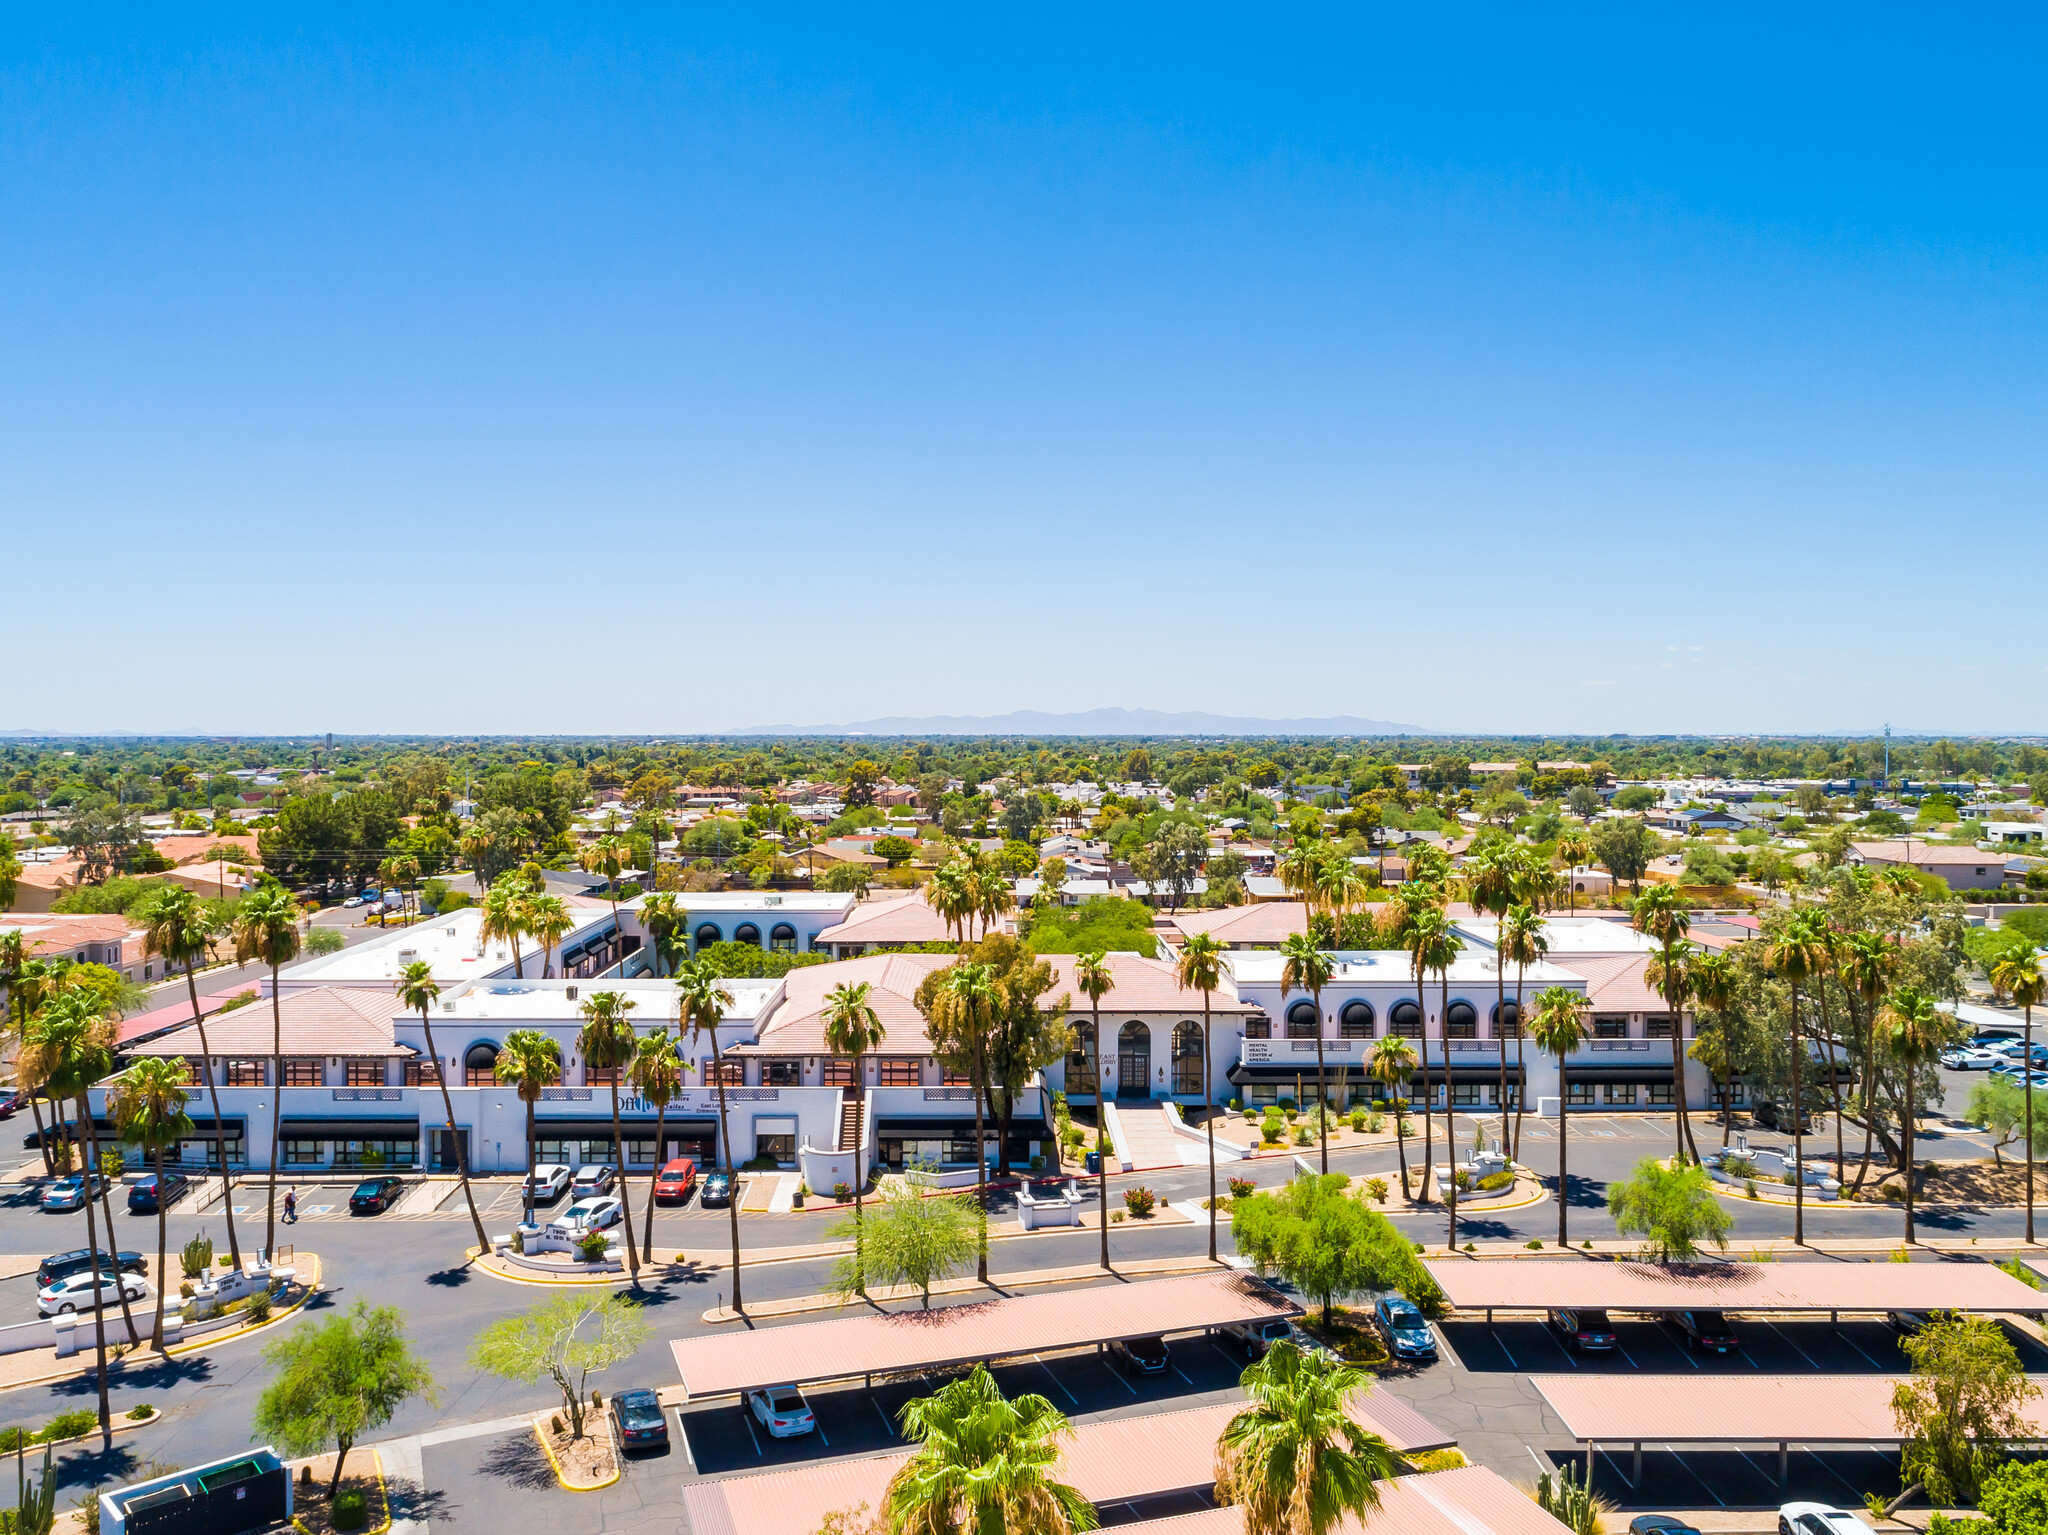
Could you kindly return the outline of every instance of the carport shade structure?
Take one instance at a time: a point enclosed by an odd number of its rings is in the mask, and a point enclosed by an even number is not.
[[[1829,1312],[1956,1311],[1969,1313],[2032,1312],[2042,1309],[2042,1294],[1988,1262],[1836,1262],[1649,1264],[1565,1260],[1425,1260],[1451,1308],[1463,1312],[1601,1308],[1626,1312],[1665,1313],[1700,1308],[1754,1312]]]
[[[1424,1475],[1408,1476],[1376,1483],[1382,1506],[1364,1519],[1346,1515],[1333,1528],[1333,1535],[1558,1535],[1560,1524],[1537,1506],[1534,1500],[1488,1467],[1470,1466]],[[1226,1506],[1173,1517],[1116,1526],[1121,1535],[1241,1535],[1245,1525],[1243,1509]]]
[[[1635,1449],[1635,1482],[1641,1483],[1641,1444],[1775,1444],[1780,1451],[1780,1483],[1784,1483],[1786,1447],[1793,1444],[1897,1445],[1904,1440],[1890,1407],[1894,1391],[1904,1376],[1699,1376],[1674,1389],[1670,1377],[1602,1374],[1533,1377],[1533,1383],[1589,1457],[1598,1444],[1630,1443]],[[2019,1408],[2035,1438],[2048,1442],[2048,1403],[2037,1397]]]
[[[673,1340],[670,1346],[690,1400],[744,1393],[767,1386],[915,1372],[1050,1350],[1091,1346],[1123,1338],[1215,1328],[1237,1323],[1299,1317],[1302,1309],[1250,1276],[1233,1272],[1123,1284],[1111,1284],[1046,1294]]]
[[[1219,1402],[1186,1410],[1077,1424],[1052,1474],[1100,1507],[1207,1489],[1213,1485],[1216,1441],[1244,1402]],[[830,1513],[864,1504],[879,1510],[888,1483],[908,1455],[891,1454],[706,1481],[686,1487],[683,1494],[691,1535],[812,1535]],[[1353,1417],[1405,1455],[1443,1447],[1454,1440],[1387,1392],[1368,1392],[1352,1403]]]

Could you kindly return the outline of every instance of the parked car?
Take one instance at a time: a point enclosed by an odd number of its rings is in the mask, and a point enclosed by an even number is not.
[[[1224,1330],[1226,1335],[1234,1337],[1244,1343],[1248,1356],[1256,1358],[1264,1354],[1271,1344],[1287,1338],[1293,1333],[1292,1323],[1284,1319],[1273,1318],[1230,1324]]]
[[[47,1256],[38,1267],[38,1287],[48,1286],[56,1280],[72,1274],[81,1273],[91,1266],[95,1254],[85,1248]],[[138,1251],[117,1251],[112,1257],[112,1266],[122,1271],[146,1276],[148,1271],[146,1258]],[[101,1268],[109,1266],[109,1256],[103,1249],[97,1254]]]
[[[178,1172],[165,1172],[160,1180],[155,1173],[146,1174],[130,1186],[127,1201],[130,1214],[156,1214],[160,1205],[175,1202],[190,1186],[190,1179]]]
[[[352,1215],[382,1213],[397,1201],[403,1187],[402,1180],[396,1176],[387,1175],[363,1179],[350,1194],[349,1210]]]
[[[1923,1311],[1889,1311],[1887,1315],[1887,1323],[1894,1331],[1902,1336],[1915,1334],[1923,1330],[1930,1320],[1930,1314]]]
[[[562,1164],[536,1164],[525,1181],[525,1187],[535,1203],[551,1204],[569,1190],[572,1176],[571,1169]]]
[[[1739,1348],[1738,1339],[1722,1313],[1717,1310],[1680,1311],[1671,1318],[1691,1348],[1698,1351],[1726,1354]]]
[[[1617,1336],[1605,1310],[1595,1308],[1578,1310],[1556,1309],[1548,1313],[1549,1324],[1568,1345],[1583,1351],[1605,1351],[1617,1347]]]
[[[1771,1100],[1763,1099],[1752,1104],[1751,1116],[1756,1124],[1794,1134],[1789,1105],[1782,1106]],[[1805,1134],[1812,1132],[1812,1110],[1809,1106],[1804,1122],[1800,1124],[1796,1133]]]
[[[571,1240],[593,1232],[606,1230],[623,1220],[623,1203],[615,1197],[603,1196],[577,1200],[549,1225],[549,1233]]]
[[[12,1117],[21,1107],[22,1099],[18,1092],[11,1090],[0,1092],[0,1120]]]
[[[1792,1502],[1780,1506],[1777,1524],[1779,1535],[1868,1535],[1868,1527],[1852,1513],[1823,1504],[1804,1502]]]
[[[748,1408],[774,1438],[792,1437],[813,1432],[816,1427],[815,1415],[799,1388],[792,1384],[767,1388],[750,1393],[747,1399]]]
[[[698,1198],[700,1207],[707,1208],[729,1206],[732,1196],[732,1174],[723,1169],[711,1171],[705,1175]]]
[[[1372,1315],[1373,1323],[1382,1336],[1391,1355],[1397,1359],[1434,1359],[1438,1356],[1435,1336],[1427,1321],[1412,1303],[1400,1296],[1389,1296],[1376,1301]]]
[[[1670,1515],[1656,1514],[1637,1515],[1630,1521],[1629,1535],[1701,1535],[1697,1529]]]
[[[572,1197],[579,1199],[590,1196],[611,1193],[616,1180],[615,1170],[610,1165],[586,1165],[577,1169],[571,1187]]]
[[[359,895],[352,895],[341,901],[341,906],[345,909],[354,909],[364,904],[364,898]]]
[[[1144,1374],[1163,1373],[1167,1368],[1170,1355],[1162,1336],[1148,1335],[1139,1337],[1112,1341],[1108,1346],[1109,1355],[1131,1372]]]
[[[644,1449],[668,1446],[667,1423],[657,1393],[653,1390],[644,1388],[615,1392],[611,1399],[611,1409],[620,1447],[624,1449]]]
[[[685,1202],[696,1186],[697,1173],[694,1161],[688,1158],[678,1158],[672,1160],[662,1168],[653,1185],[653,1197],[658,1203]]]
[[[44,1187],[39,1202],[42,1209],[48,1212],[76,1211],[82,1207],[86,1197],[86,1174],[74,1174],[56,1180]],[[91,1177],[90,1198],[97,1199],[108,1188],[108,1181],[104,1175],[95,1172]]]
[[[116,1277],[103,1271],[98,1274],[87,1272],[74,1273],[40,1289],[38,1293],[38,1313],[45,1317],[93,1309],[95,1305],[117,1305]],[[123,1273],[118,1280],[119,1293],[132,1303],[148,1295],[148,1285],[139,1277]]]
[[[2005,1053],[1985,1048],[1967,1047],[1945,1052],[1941,1057],[1941,1064],[1951,1070],[1987,1070],[1995,1067],[2010,1059]]]

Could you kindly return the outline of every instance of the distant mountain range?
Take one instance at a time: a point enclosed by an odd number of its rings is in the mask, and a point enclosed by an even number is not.
[[[783,725],[752,727],[719,733],[732,736],[820,736],[853,735],[904,736],[951,735],[1012,737],[1027,736],[1415,736],[1437,734],[1414,726],[1352,716],[1282,719],[1249,718],[1194,711],[1171,712],[1145,709],[1105,708],[1067,713],[1022,710],[999,716],[887,717],[834,725]]]

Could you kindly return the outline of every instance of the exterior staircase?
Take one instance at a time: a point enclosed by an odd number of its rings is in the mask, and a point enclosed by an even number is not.
[[[859,1142],[861,1113],[861,1100],[857,1089],[848,1088],[843,1093],[839,1126],[838,1151],[857,1151]]]
[[[1116,1107],[1129,1149],[1132,1166],[1136,1168],[1178,1167],[1183,1165],[1182,1141],[1168,1123],[1161,1103],[1145,1100],[1118,1100]]]

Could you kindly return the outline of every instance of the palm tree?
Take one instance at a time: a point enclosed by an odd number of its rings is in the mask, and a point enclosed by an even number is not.
[[[479,954],[489,942],[496,940],[509,942],[515,965],[515,976],[523,980],[523,960],[519,941],[526,931],[527,907],[531,897],[514,875],[507,875],[494,882],[481,900],[478,936]]]
[[[948,935],[958,942],[965,942],[966,926],[972,911],[972,895],[968,887],[967,864],[963,859],[954,859],[937,870],[925,886],[925,900],[944,921]]]
[[[1456,1249],[1457,1207],[1456,1130],[1454,1093],[1451,1086],[1450,1049],[1448,1030],[1448,972],[1465,944],[1454,926],[1441,912],[1430,914],[1424,928],[1440,928],[1428,944],[1427,962],[1438,974],[1440,982],[1439,1026],[1443,1044],[1446,1109],[1446,1152],[1449,1181],[1447,1200],[1450,1249]]]
[[[1569,830],[1560,835],[1555,844],[1556,854],[1563,865],[1565,886],[1568,899],[1568,913],[1575,913],[1575,897],[1576,889],[1572,874],[1578,867],[1588,866],[1595,854],[1591,839],[1583,831]]]
[[[479,1255],[489,1253],[490,1247],[474,1199],[464,1138],[457,1128],[444,1066],[431,1029],[431,1009],[441,990],[434,978],[430,961],[416,960],[406,965],[394,986],[402,1006],[419,1013],[435,1080],[442,1095],[449,1147],[455,1159],[458,1177],[478,1240]]]
[[[641,1096],[656,1106],[655,1155],[647,1201],[642,1249],[652,1262],[652,1231],[655,1208],[654,1189],[661,1175],[666,1109],[681,1089],[683,1069],[675,1038],[663,1027],[638,1040],[630,1073],[631,1079]],[[622,1161],[620,1177],[623,1183],[625,1175]]]
[[[642,902],[638,918],[654,954],[653,976],[660,979],[663,959],[684,929],[688,915],[682,908],[677,894],[672,891],[657,891],[647,895]]]
[[[1698,1005],[1716,1014],[1717,1028],[1713,1041],[1697,1031],[1691,1054],[1705,1064],[1712,1055],[1710,1074],[1717,1082],[1723,1128],[1723,1147],[1727,1147],[1732,1130],[1732,1109],[1730,1099],[1734,1064],[1733,1043],[1729,1036],[1727,1014],[1736,992],[1737,978],[1732,958],[1724,952],[1702,952],[1688,961],[1689,986]]]
[[[991,965],[961,962],[947,969],[938,1000],[941,1004],[959,1010],[964,1025],[958,1032],[965,1033],[974,1043],[973,1065],[977,1167],[976,1201],[981,1223],[977,1277],[985,1285],[988,1279],[986,1222],[987,1166],[984,1105],[988,1089],[988,1073],[985,1053],[987,1012],[995,998],[996,983]]]
[[[510,1032],[493,1064],[494,1077],[502,1084],[513,1085],[526,1110],[527,1175],[524,1185],[525,1223],[531,1226],[536,1133],[535,1108],[544,1091],[560,1083],[562,1076],[562,1058],[558,1043],[552,1038],[537,1031],[521,1029]]]
[[[270,1141],[270,1162],[266,1207],[265,1253],[274,1251],[276,1186],[278,1173],[281,1090],[284,1081],[279,976],[282,966],[296,959],[301,949],[300,914],[296,901],[282,885],[268,884],[247,896],[238,905],[233,923],[237,963],[262,962],[271,970],[273,1041],[271,1078],[273,1113]]]
[[[18,1050],[24,1042],[28,1019],[56,986],[61,968],[44,959],[25,956],[23,933],[17,928],[0,935],[0,980],[5,982],[12,1019],[8,1031]],[[37,1143],[48,1175],[55,1175],[55,1163],[50,1149],[52,1137],[44,1132],[39,1085],[30,1081],[17,1070],[17,1087],[27,1098],[36,1128]]]
[[[1862,1011],[1859,1027],[1862,1052],[1861,1094],[1866,1138],[1856,1184],[1859,1191],[1868,1174],[1872,1156],[1875,1120],[1877,1013],[1897,972],[1902,952],[1898,941],[1887,933],[1855,932],[1845,935],[1836,953],[1837,972],[1844,984],[1853,1017],[1860,1002]]]
[[[1916,1077],[1918,1070],[1938,1053],[1944,1020],[1932,997],[1915,987],[1901,986],[1892,993],[1884,1014],[1891,1054],[1901,1067],[1905,1082],[1905,1112],[1903,1121],[1905,1242],[1914,1244],[1915,1168],[1914,1158]],[[2033,1126],[2027,1125],[2030,1140]]]
[[[1320,995],[1334,973],[1334,962],[1318,947],[1312,933],[1289,934],[1280,947],[1284,960],[1282,972],[1282,1006],[1284,1015],[1286,994],[1290,991],[1308,991],[1314,1001],[1318,1091],[1317,1109],[1321,1140],[1321,1172],[1328,1174],[1328,1119],[1327,1084]]]
[[[1435,969],[1447,943],[1453,937],[1450,922],[1439,904],[1421,904],[1404,923],[1403,944],[1410,955],[1415,978],[1418,1012],[1423,1016],[1422,1087],[1424,1130],[1424,1164],[1418,1199],[1427,1200],[1433,1171],[1432,1119],[1434,1086],[1428,1076],[1427,1049],[1427,1017],[1424,984],[1428,971]],[[1443,1080],[1448,1088],[1449,1057],[1447,1033],[1443,1053]],[[1454,1142],[1455,1134],[1447,1100],[1447,1136]],[[1441,895],[1439,887],[1419,887],[1423,890]],[[1450,1149],[1454,1159],[1455,1145]]]
[[[1520,850],[1510,843],[1498,842],[1483,846],[1474,857],[1466,877],[1468,899],[1479,913],[1490,913],[1497,917],[1493,959],[1497,982],[1497,998],[1492,1027],[1497,1043],[1499,1074],[1497,1102],[1502,1116],[1503,1142],[1511,1148],[1512,1137],[1507,1132],[1507,1063],[1505,1023],[1505,976],[1507,957],[1501,950],[1507,912],[1517,904],[1518,888],[1527,881]]]
[[[1990,978],[1995,989],[2023,1008],[2025,1024],[2025,1059],[2028,1064],[2023,1076],[2025,1103],[2024,1113],[2026,1157],[2026,1241],[2034,1243],[2034,1124],[2032,1110],[2032,1048],[2031,1009],[2042,1000],[2043,983],[2039,951],[2030,944],[2007,953],[1993,965]]]
[[[1220,1501],[1242,1506],[1246,1535],[1324,1535],[1368,1517],[1381,1506],[1377,1483],[1399,1474],[1405,1467],[1386,1439],[1361,1427],[1347,1412],[1347,1402],[1364,1388],[1367,1378],[1361,1369],[1282,1339],[1242,1373],[1241,1383],[1251,1401],[1228,1422],[1216,1446],[1216,1492]]]
[[[163,958],[166,968],[181,967],[185,974],[194,1023],[200,1042],[203,1065],[212,1111],[215,1149],[222,1186],[222,1208],[232,1263],[238,1272],[242,1265],[234,1222],[233,1202],[215,1068],[196,991],[195,966],[206,958],[209,942],[206,913],[192,890],[166,885],[145,911],[145,952]]]
[[[1405,1038],[1388,1034],[1375,1047],[1371,1068],[1373,1077],[1389,1087],[1393,1094],[1402,1195],[1404,1202],[1408,1199],[1408,1170],[1405,1155],[1406,1118],[1404,1105],[1406,1098],[1405,1085],[1416,1068],[1417,1054]]]
[[[862,1229],[864,1188],[869,1172],[865,1157],[865,1086],[864,1057],[880,1045],[886,1032],[871,999],[872,983],[864,982],[851,986],[841,982],[827,994],[821,1016],[827,1047],[834,1055],[853,1058],[853,1090],[857,1106],[854,1191],[856,1225],[855,1260],[856,1287],[864,1295]]]
[[[472,821],[465,829],[458,841],[459,852],[468,860],[477,885],[480,900],[486,889],[485,868],[487,857],[495,845],[495,836],[479,821]]]
[[[1690,918],[1685,904],[1675,886],[1659,884],[1642,893],[1632,904],[1631,926],[1660,944],[1661,953],[1653,966],[1646,969],[1647,982],[1662,993],[1670,1015],[1672,1029],[1673,1079],[1676,1108],[1674,1129],[1676,1161],[1682,1166],[1689,1154],[1696,1163],[1699,1157],[1690,1132],[1683,1049],[1683,1007],[1689,991],[1686,960],[1698,949],[1687,941]]]
[[[1176,979],[1180,988],[1199,990],[1203,997],[1203,1076],[1205,1121],[1208,1141],[1209,1190],[1209,1261],[1217,1262],[1217,1217],[1214,1148],[1214,1098],[1211,1077],[1211,1009],[1213,992],[1221,986],[1223,944],[1212,934],[1200,931],[1187,939],[1177,964]]]
[[[142,1057],[127,1068],[109,1094],[108,1108],[125,1144],[139,1148],[148,1159],[157,1182],[158,1280],[152,1346],[159,1351],[163,1349],[164,1282],[167,1247],[166,1219],[169,1201],[162,1196],[164,1154],[193,1132],[194,1126],[185,1111],[191,1097],[184,1086],[187,1074],[183,1061],[168,1057]]]
[[[1097,1116],[1097,1164],[1101,1267],[1107,1271],[1110,1266],[1108,1238],[1107,1163],[1111,1148],[1107,1139],[1103,1088],[1100,1001],[1115,985],[1103,950],[1085,950],[1075,955],[1072,973],[1075,985],[1090,999],[1094,1048],[1094,1092]]]
[[[1032,1393],[1006,1400],[985,1367],[976,1366],[968,1376],[949,1383],[930,1396],[909,1401],[901,1411],[902,1438],[919,1446],[891,1478],[883,1498],[883,1518],[892,1535],[1067,1535],[1100,1527],[1096,1509],[1077,1489],[1051,1479],[1069,1429],[1066,1418],[1046,1398]]]
[[[631,1063],[637,1050],[637,1036],[628,1014],[638,1004],[621,993],[607,990],[593,993],[578,1005],[584,1022],[576,1043],[588,1073],[601,1070],[609,1076],[615,1150],[618,1158],[618,1185],[623,1214],[622,1225],[627,1242],[629,1274],[637,1287],[639,1258],[631,1222],[630,1201],[618,1094],[620,1075]]]
[[[1766,952],[1767,963],[1786,979],[1790,988],[1790,1062],[1795,1175],[1795,1243],[1803,1245],[1803,1192],[1804,1188],[1802,1067],[1805,1049],[1801,1039],[1798,1007],[1801,984],[1820,975],[1826,964],[1826,946],[1819,932],[1823,924],[1809,911],[1795,910],[1781,923]]]
[[[743,1313],[739,1230],[737,1216],[739,1205],[735,1161],[728,1125],[725,1074],[723,1070],[718,1029],[726,1010],[733,1005],[733,995],[722,985],[722,979],[701,960],[691,959],[678,964],[674,975],[680,1030],[692,1044],[708,1032],[712,1050],[712,1074],[718,1107],[720,1143],[725,1152],[727,1170],[735,1185],[727,1202],[732,1253],[733,1309]]]
[[[1558,1242],[1561,1249],[1567,1245],[1568,1180],[1567,1165],[1567,1115],[1570,1092],[1566,1072],[1566,1058],[1581,1045],[1585,1037],[1584,1018],[1585,997],[1565,987],[1553,986],[1540,992],[1532,999],[1536,1010],[1531,1033],[1539,1049],[1557,1056],[1559,1068],[1559,1167],[1557,1193],[1559,1212]]]
[[[1517,969],[1516,1009],[1516,1066],[1520,1082],[1515,1095],[1514,1131],[1507,1151],[1511,1159],[1519,1159],[1522,1122],[1527,1092],[1527,1081],[1522,1043],[1525,1032],[1522,1018],[1524,985],[1527,968],[1542,961],[1550,951],[1545,919],[1529,903],[1517,903],[1508,909],[1498,929],[1496,953],[1500,963],[1514,962]],[[1500,1045],[1505,1076],[1505,1037]],[[1503,1125],[1507,1114],[1503,1105]]]
[[[101,1175],[96,1130],[88,1096],[90,1088],[106,1077],[114,1062],[115,1027],[91,996],[71,989],[48,999],[31,1024],[27,1052],[36,1057],[36,1070],[54,1099],[74,1100],[86,1144],[83,1206],[88,1230],[87,1253],[92,1254],[93,1274],[99,1276],[96,1208],[92,1193],[93,1178]],[[96,1282],[93,1310],[99,1414],[104,1453],[111,1452],[111,1424],[108,1399],[105,1316],[100,1287]],[[140,1342],[131,1316],[128,1323],[131,1343]],[[111,1267],[115,1245],[110,1228],[108,1252]],[[125,1297],[116,1271],[113,1288]]]
[[[542,943],[544,959],[543,978],[550,978],[552,971],[552,954],[565,935],[575,927],[575,921],[565,901],[559,896],[543,894],[523,897],[517,925]]]

